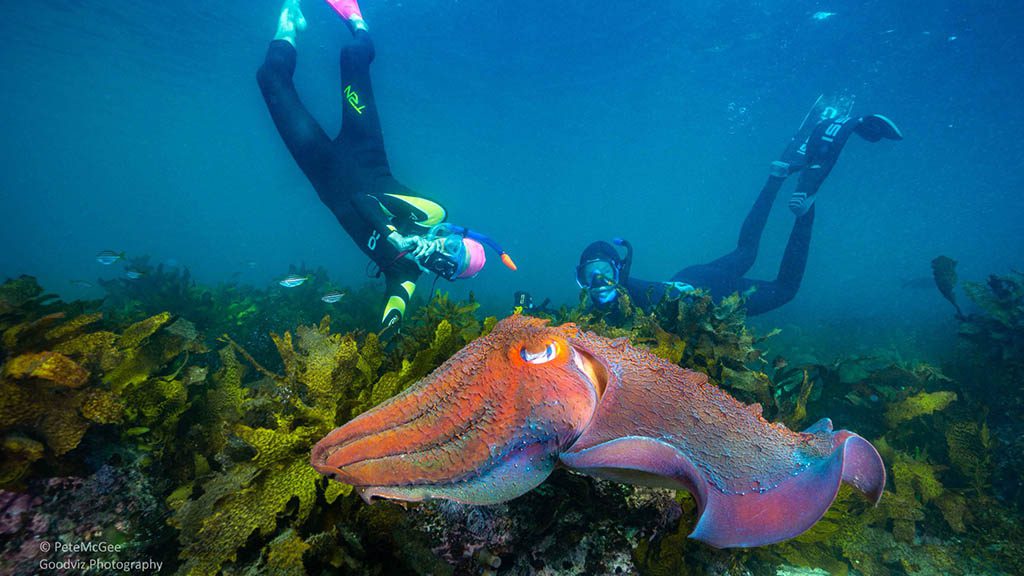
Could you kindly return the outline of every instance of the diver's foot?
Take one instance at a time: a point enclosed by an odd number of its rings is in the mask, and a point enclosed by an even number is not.
[[[362,16],[357,0],[327,0],[327,2],[345,21],[350,27],[353,33],[357,30],[368,30],[367,26]]]
[[[837,161],[842,150],[850,136],[855,133],[870,142],[876,142],[881,139],[902,140],[902,133],[892,120],[882,115],[873,114],[859,118],[842,117],[820,122],[815,128],[806,144],[806,167],[801,175],[799,183],[788,204],[791,211],[799,217],[807,213],[813,204],[818,190]]]
[[[880,114],[872,114],[861,118],[859,123],[855,129],[856,133],[869,142],[876,142],[883,138],[893,140],[903,140],[902,133],[892,120]]]
[[[286,0],[283,4],[279,19],[279,26],[274,38],[276,40],[286,40],[294,46],[297,33],[299,31],[305,30],[307,23],[301,11],[300,4],[300,0]]]
[[[813,205],[817,195],[816,193],[810,194],[801,191],[797,191],[792,194],[788,203],[789,208],[798,218],[806,214]]]

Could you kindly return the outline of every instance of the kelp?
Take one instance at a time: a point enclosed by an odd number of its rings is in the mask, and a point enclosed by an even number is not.
[[[479,306],[471,292],[467,302],[453,302],[447,293],[437,291],[428,303],[417,308],[412,314],[404,331],[404,336],[399,344],[399,351],[402,358],[414,357],[422,350],[424,345],[433,346],[439,344],[435,340],[435,334],[442,321],[450,324],[452,337],[436,350],[440,361],[445,360],[471,341],[487,333],[497,320],[488,318],[482,321],[475,316]]]
[[[573,309],[563,308],[554,317],[555,323],[572,322],[582,328],[610,338],[627,337],[635,344],[647,346],[654,353],[676,364],[707,374],[711,381],[726,388],[744,400],[771,404],[771,380],[764,371],[763,351],[757,346],[779,332],[773,331],[762,337],[756,337],[746,326],[745,299],[737,293],[725,298],[716,304],[709,293],[700,290],[684,299],[664,300],[650,311],[634,306],[626,293],[621,293],[610,311],[594,307],[583,290],[579,306]]]
[[[106,293],[103,309],[107,316],[119,322],[135,322],[167,310],[195,324],[197,331],[209,339],[203,343],[211,347],[220,335],[227,334],[238,340],[245,340],[245,345],[255,358],[265,362],[277,361],[277,354],[269,333],[288,330],[305,323],[313,323],[326,314],[332,314],[338,325],[348,330],[371,326],[381,299],[380,293],[369,288],[354,290],[336,285],[323,267],[290,266],[287,273],[309,278],[301,286],[286,289],[275,283],[265,288],[258,288],[237,282],[239,271],[229,281],[210,286],[197,283],[188,268],[151,263],[149,257],[141,256],[126,262],[127,267],[140,273],[138,278],[123,277],[99,282]],[[319,299],[330,290],[341,290],[347,295],[337,304],[325,303]]]
[[[112,449],[147,472],[165,513],[177,550],[166,540],[153,550],[181,574],[249,573],[288,574],[478,573],[494,567],[475,559],[482,550],[505,561],[497,572],[555,569],[554,560],[594,574],[613,567],[643,574],[750,572],[900,574],[1018,573],[1022,534],[1019,517],[992,497],[1005,458],[998,443],[1012,436],[998,416],[1016,401],[1009,388],[999,388],[1010,399],[988,411],[977,404],[991,397],[977,388],[998,386],[1014,369],[1015,276],[978,287],[993,313],[972,314],[961,328],[966,346],[986,346],[984,369],[974,368],[977,354],[940,369],[924,363],[868,355],[792,365],[779,356],[770,366],[764,359],[776,330],[759,337],[747,329],[741,294],[716,302],[702,292],[643,311],[623,297],[613,311],[598,311],[584,304],[551,316],[608,336],[626,338],[677,364],[707,373],[712,381],[749,402],[761,402],[766,416],[796,428],[826,415],[873,440],[887,464],[890,482],[879,506],[874,508],[844,487],[823,519],[798,539],[750,551],[713,551],[687,538],[695,512],[694,499],[680,492],[670,515],[662,493],[559,473],[527,496],[492,510],[435,504],[366,506],[343,484],[325,481],[308,464],[310,446],[327,432],[415,383],[469,342],[490,330],[496,319],[479,319],[477,301],[458,302],[441,293],[413,308],[400,338],[388,345],[375,336],[380,294],[371,288],[352,291],[336,306],[323,305],[316,293],[330,282],[317,270],[306,287],[262,290],[230,284],[204,288],[182,272],[151,267],[138,284],[114,281],[120,295],[105,303],[61,303],[25,277],[0,286],[0,388],[0,483],[21,489]]]
[[[890,427],[895,427],[904,422],[945,409],[958,398],[956,393],[949,391],[939,391],[935,392],[921,392],[905,399],[898,403],[889,405],[886,410],[886,419]]]
[[[985,414],[985,422],[978,421],[976,417],[963,419],[976,422],[975,434],[966,434],[975,438],[967,442],[964,428],[950,430],[953,441],[951,448],[965,444],[978,446],[977,434],[984,430],[991,448],[983,451],[993,456],[986,474],[967,473],[972,489],[987,489],[1019,509],[1024,509],[1024,489],[1018,480],[1024,473],[1024,411],[1024,396],[1021,392],[1021,383],[1024,379],[1024,274],[1016,271],[1003,275],[990,275],[985,282],[966,282],[963,288],[974,307],[958,324],[959,344],[955,358],[951,359],[949,369],[961,384],[958,393],[977,413]],[[965,454],[964,450],[956,449],[954,453]],[[979,466],[966,466],[978,470]]]
[[[238,552],[255,532],[262,538],[272,538],[278,532],[279,516],[288,517],[290,526],[300,526],[309,516],[318,497],[324,495],[324,481],[308,464],[308,450],[313,443],[333,428],[340,400],[357,375],[358,349],[353,337],[330,333],[329,319],[325,318],[319,326],[304,326],[297,329],[297,350],[290,332],[274,337],[285,368],[284,374],[272,376],[280,402],[266,419],[264,409],[247,410],[247,406],[256,405],[260,399],[242,390],[238,379],[240,372],[231,352],[221,351],[226,367],[219,378],[231,380],[228,392],[212,391],[209,403],[216,413],[242,418],[231,428],[230,435],[251,449],[251,453],[237,453],[226,440],[220,459],[225,469],[198,484],[194,497],[182,503],[180,496],[171,523],[178,529],[181,542],[181,574],[216,574],[225,563],[238,561]],[[282,532],[271,543],[267,561],[272,568],[287,560],[293,563],[306,548],[299,536]],[[261,422],[247,422],[246,416],[253,416]],[[298,505],[289,512],[288,507],[293,500]]]
[[[990,479],[992,468],[992,459],[993,441],[987,423],[983,421],[980,425],[976,421],[964,420],[951,423],[945,431],[948,457],[953,466],[967,481],[970,488],[976,496],[983,497],[988,493],[990,486]]]
[[[67,306],[65,311],[50,299],[42,299],[42,290],[28,277],[5,283],[0,291],[4,300],[3,365],[0,371],[0,434],[16,430],[24,441],[4,443],[3,454],[18,466],[8,466],[1,486],[12,487],[29,471],[28,463],[60,459],[77,447],[91,426],[119,425],[165,431],[165,440],[186,402],[179,382],[160,377],[170,363],[191,349],[192,343],[172,334],[160,333],[170,314],[160,314],[126,327],[119,333],[103,329],[103,315],[95,312],[68,316],[67,312],[80,310],[79,306]],[[23,450],[26,441],[44,449]]]
[[[428,321],[438,320],[429,344],[397,369],[376,377],[376,370],[384,364],[384,350],[374,334],[369,334],[360,345],[352,335],[331,334],[329,316],[317,326],[300,326],[295,333],[272,334],[284,371],[280,375],[256,364],[256,371],[272,386],[247,388],[241,384],[241,371],[235,356],[235,349],[253,363],[252,356],[232,340],[220,353],[223,367],[215,378],[221,384],[208,392],[206,404],[216,419],[236,420],[226,438],[217,439],[223,450],[214,460],[226,463],[224,470],[195,485],[175,491],[173,524],[179,531],[182,546],[180,574],[215,574],[227,563],[244,561],[237,555],[254,533],[267,542],[266,566],[274,571],[289,562],[291,573],[302,573],[296,562],[310,546],[302,538],[302,529],[318,500],[330,505],[352,489],[337,482],[326,483],[309,465],[309,447],[333,427],[397,393],[426,374],[451,353],[453,340],[467,337],[469,307],[455,308],[444,298],[422,315]],[[240,457],[230,438],[235,438],[251,449]],[[270,394],[278,400],[271,408],[263,401]],[[448,317],[460,323],[461,331],[457,334]],[[280,530],[280,518],[287,518],[286,529]],[[192,498],[182,499],[184,493],[193,493]],[[484,327],[477,321],[476,334]]]

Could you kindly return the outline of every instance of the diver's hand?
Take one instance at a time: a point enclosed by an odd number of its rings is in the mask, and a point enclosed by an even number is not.
[[[444,239],[438,238],[431,240],[426,240],[421,237],[417,237],[419,244],[412,254],[415,259],[421,260],[426,258],[435,252],[442,250],[444,243]]]
[[[421,237],[414,235],[408,236],[404,236],[397,232],[393,232],[387,236],[387,240],[400,252],[408,252],[410,256],[419,247],[422,242]]]

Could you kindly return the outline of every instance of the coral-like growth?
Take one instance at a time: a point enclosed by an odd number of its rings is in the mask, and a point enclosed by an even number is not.
[[[30,493],[0,492],[0,570],[6,575],[32,575],[46,572],[40,569],[42,560],[80,560],[87,565],[92,561],[109,562],[151,558],[162,562],[164,530],[160,523],[162,512],[158,499],[154,497],[158,481],[136,466],[104,466],[87,475],[61,476],[32,480]],[[40,541],[52,545],[117,545],[121,552],[114,552],[107,548],[97,548],[87,556],[40,554]],[[54,573],[129,573],[125,570],[105,569],[100,565],[90,569],[56,568]],[[136,569],[133,573],[156,572],[155,566],[148,570]]]

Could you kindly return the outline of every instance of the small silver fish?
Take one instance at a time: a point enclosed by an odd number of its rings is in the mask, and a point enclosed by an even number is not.
[[[823,11],[819,11],[812,15],[812,19],[818,21],[823,21],[828,19],[837,14],[832,12]]]
[[[145,273],[135,270],[126,270],[125,275],[126,277],[133,280],[141,278]]]
[[[280,281],[279,284],[284,287],[289,288],[296,287],[301,285],[311,277],[308,276],[290,275]]]
[[[332,291],[322,295],[321,299],[323,302],[331,304],[336,303],[342,299],[345,295],[345,292],[336,291]]]
[[[103,250],[97,254],[95,258],[97,262],[103,265],[111,265],[125,257],[125,253],[123,252],[117,253],[111,250]]]

